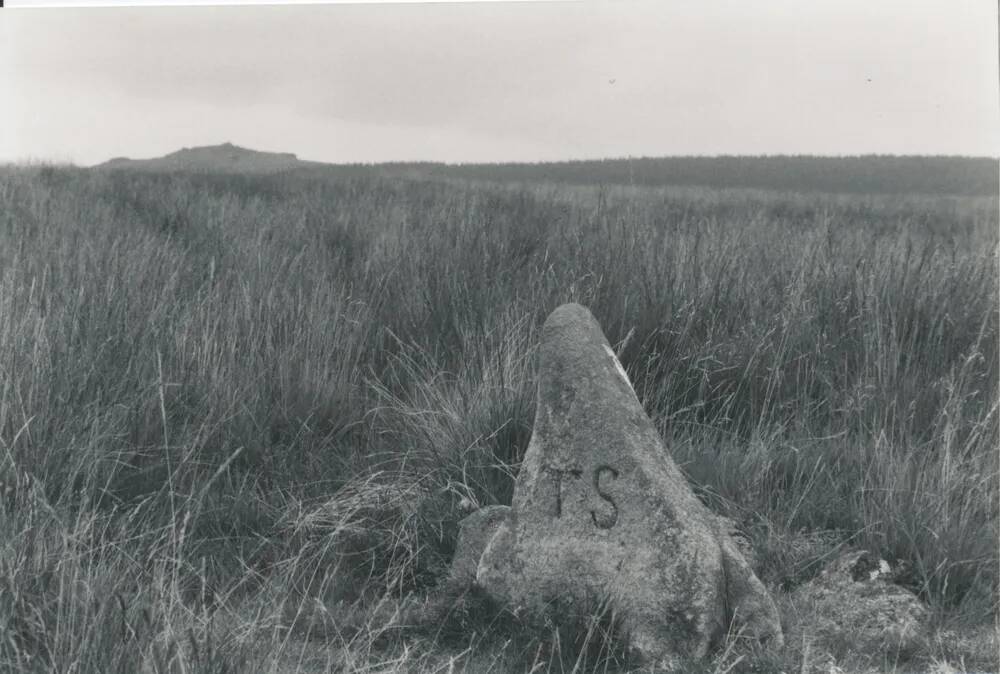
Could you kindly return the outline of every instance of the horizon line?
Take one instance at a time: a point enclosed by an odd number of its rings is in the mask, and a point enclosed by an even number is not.
[[[437,159],[419,159],[409,158],[374,160],[332,161],[302,157],[297,152],[262,150],[225,142],[213,145],[186,146],[163,155],[139,158],[119,155],[91,164],[49,157],[0,158],[0,166],[49,166],[71,168],[95,168],[115,160],[142,161],[155,161],[180,151],[221,147],[228,145],[241,149],[266,154],[292,154],[297,161],[333,166],[371,166],[401,164],[412,164],[454,166],[480,166],[533,165],[674,159],[762,159],[801,158],[834,159],[915,158],[986,160],[1000,161],[1000,155],[951,153],[915,153],[873,152],[835,154],[802,152],[752,153],[723,153],[583,156],[553,159],[480,160],[452,161]]]

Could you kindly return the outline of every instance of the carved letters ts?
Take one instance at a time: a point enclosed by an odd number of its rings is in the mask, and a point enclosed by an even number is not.
[[[595,526],[601,529],[610,529],[617,523],[618,515],[617,505],[608,491],[608,480],[617,480],[619,473],[614,467],[607,465],[601,465],[594,469],[590,479],[592,487],[599,497],[608,504],[611,513],[591,510],[590,517]],[[555,487],[554,517],[559,518],[563,516],[563,496],[566,483],[570,480],[579,480],[583,475],[583,471],[578,468],[561,469],[549,466],[545,469],[552,477]]]

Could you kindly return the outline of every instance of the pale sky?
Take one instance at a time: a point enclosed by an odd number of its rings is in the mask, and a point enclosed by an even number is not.
[[[302,158],[333,162],[408,160],[463,161],[527,161],[601,157],[734,154],[941,154],[1000,155],[1000,92],[998,86],[997,2],[993,0],[658,0],[654,2],[516,3],[32,9],[0,8],[0,160],[50,160],[92,164],[114,156],[153,157],[186,147],[230,142],[255,149],[295,152]]]

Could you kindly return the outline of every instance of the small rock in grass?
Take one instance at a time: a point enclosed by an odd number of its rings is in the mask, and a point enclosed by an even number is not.
[[[888,563],[870,552],[854,550],[844,553],[826,566],[819,576],[799,587],[791,595],[792,602],[798,609],[797,628],[805,638],[830,643],[849,641],[858,652],[901,652],[919,645],[927,633],[929,611],[914,593],[893,583],[893,573]]]

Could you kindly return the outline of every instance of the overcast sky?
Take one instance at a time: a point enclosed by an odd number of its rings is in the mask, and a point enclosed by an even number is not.
[[[184,147],[230,142],[255,149],[296,152],[302,158],[336,162],[403,160],[486,161],[692,154],[867,153],[1000,155],[1000,93],[998,89],[997,4],[995,0],[816,1],[786,0],[658,0],[654,2],[604,2],[50,9],[0,9],[0,160],[43,159],[91,164],[116,156],[152,157]]]

